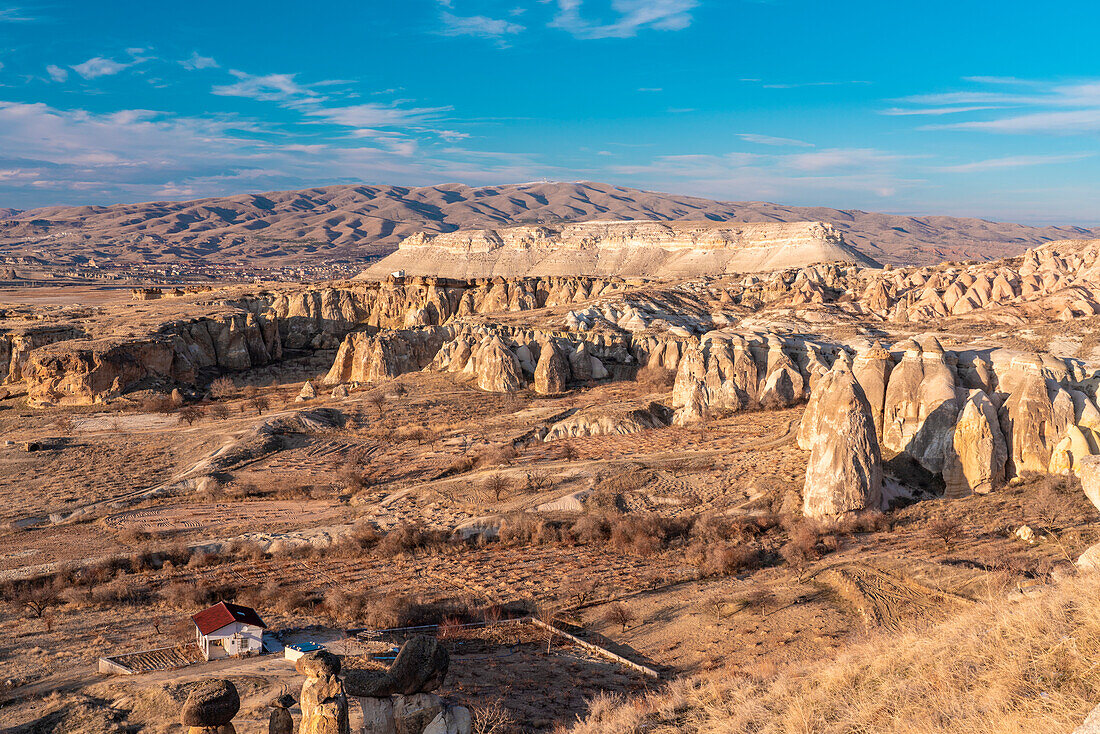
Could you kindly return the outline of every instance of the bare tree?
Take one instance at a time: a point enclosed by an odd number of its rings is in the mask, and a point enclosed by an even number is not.
[[[217,403],[209,407],[209,414],[214,418],[221,420],[226,420],[230,414],[229,408],[225,405],[221,403]]]
[[[931,534],[944,542],[945,549],[950,550],[961,535],[961,526],[959,522],[953,518],[945,517],[941,517],[931,522],[928,527]]]
[[[715,612],[715,622],[721,621],[725,609],[730,603],[730,597],[723,593],[720,592],[710,595],[706,600],[706,604]]]
[[[382,418],[384,409],[387,399],[385,393],[381,391],[377,391],[370,394],[367,399],[370,404],[374,406],[378,413],[378,417]]]
[[[502,495],[509,489],[509,483],[501,474],[494,474],[484,481],[484,491],[489,494],[493,495],[495,501],[500,502]]]
[[[230,398],[238,391],[232,379],[223,376],[216,379],[210,384],[210,394],[213,398],[218,399]]]
[[[24,605],[35,618],[41,619],[49,606],[55,603],[56,597],[51,589],[44,588],[40,588],[35,590],[24,599]]]
[[[254,395],[249,398],[249,402],[256,411],[258,415],[262,415],[264,411],[269,409],[270,403],[269,399],[265,396],[261,395]]]
[[[631,609],[621,602],[616,602],[607,609],[604,615],[604,620],[609,623],[613,624],[617,624],[621,626],[621,631],[625,632],[630,624],[635,620],[635,616]]]
[[[180,424],[185,422],[190,426],[204,415],[203,409],[197,406],[189,405],[180,409],[178,414]]]

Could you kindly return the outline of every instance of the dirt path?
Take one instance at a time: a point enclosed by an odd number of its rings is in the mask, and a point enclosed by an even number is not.
[[[885,572],[864,564],[850,563],[829,567],[815,574],[814,579],[833,590],[839,597],[852,606],[869,626],[882,626],[892,629],[897,629],[905,618],[931,616],[951,607],[971,603],[965,598],[925,586],[907,578]]]

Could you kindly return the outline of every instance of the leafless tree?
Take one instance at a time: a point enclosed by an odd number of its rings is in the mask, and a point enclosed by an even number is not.
[[[606,611],[603,619],[609,623],[620,625],[622,632],[625,632],[630,624],[635,620],[635,616],[631,609],[622,602],[618,602],[611,605]]]
[[[484,489],[486,493],[493,495],[495,501],[499,502],[503,494],[507,491],[509,484],[505,478],[499,474],[495,474],[486,479],[484,485]]]
[[[254,395],[249,398],[249,402],[256,411],[258,415],[262,415],[264,411],[269,409],[270,403],[269,399],[265,396],[261,395]]]
[[[230,398],[238,391],[232,379],[223,376],[216,379],[210,384],[210,394],[213,398],[218,399]]]
[[[202,417],[204,413],[203,409],[197,406],[189,405],[180,409],[178,413],[180,423],[186,422],[189,426]]]

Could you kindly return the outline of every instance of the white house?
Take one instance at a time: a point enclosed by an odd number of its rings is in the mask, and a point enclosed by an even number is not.
[[[254,609],[226,602],[221,602],[192,616],[196,629],[196,641],[206,660],[210,660],[229,657],[241,657],[259,654],[263,651],[263,630],[267,627]]]

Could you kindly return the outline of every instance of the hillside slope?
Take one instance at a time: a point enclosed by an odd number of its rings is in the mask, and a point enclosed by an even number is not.
[[[391,253],[401,239],[420,231],[432,233],[515,224],[543,224],[600,219],[701,220],[744,222],[822,221],[838,227],[847,242],[880,263],[921,264],[951,259],[991,259],[1013,254],[1049,240],[1100,237],[1100,231],[1073,227],[1035,227],[950,217],[911,217],[814,207],[796,207],[758,202],[720,202],[694,197],[644,191],[598,183],[572,182],[515,184],[474,188],[458,184],[414,188],[394,186],[345,185],[174,202],[156,202],[102,206],[50,207],[26,211],[0,221],[0,250],[9,255],[28,254],[44,255],[56,262],[74,262],[90,256],[101,262],[167,262],[198,259],[208,263],[249,261],[267,266],[330,259],[374,256]]]

